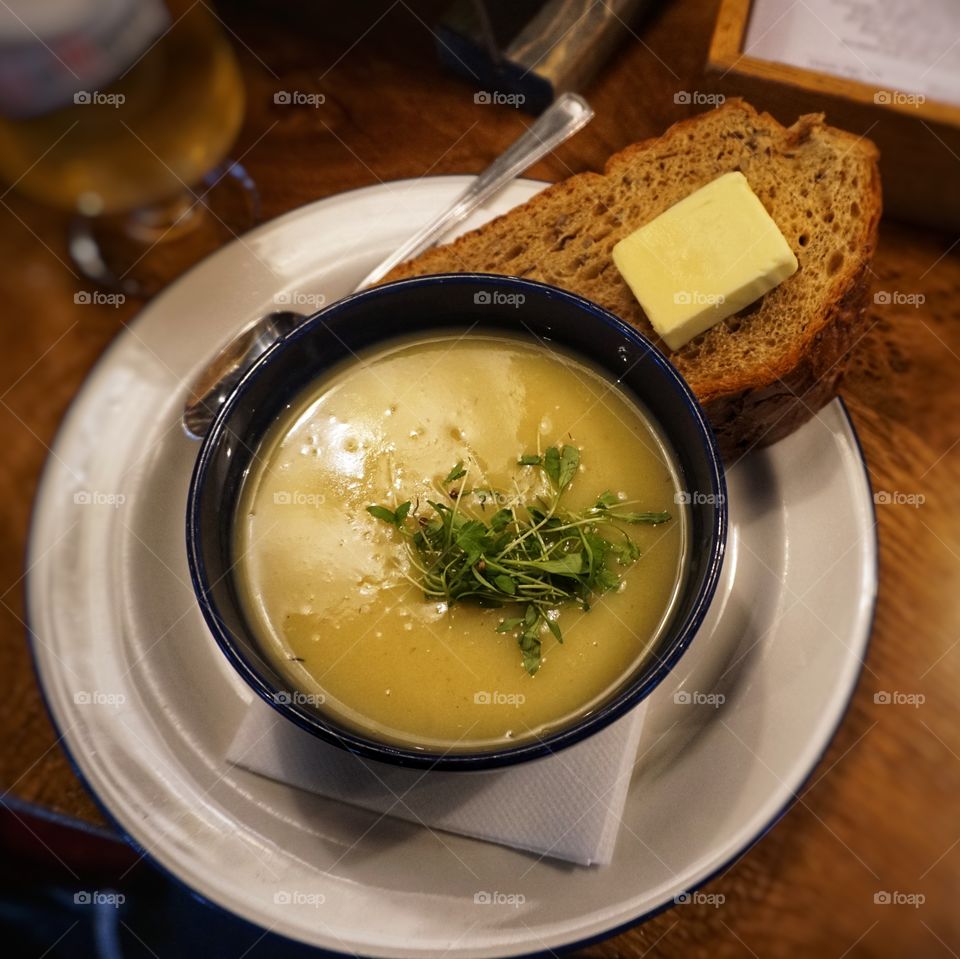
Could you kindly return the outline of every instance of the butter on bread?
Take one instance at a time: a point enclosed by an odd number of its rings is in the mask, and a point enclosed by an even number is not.
[[[699,188],[728,172],[740,170],[786,239],[799,264],[797,272],[756,302],[669,354],[703,404],[728,462],[755,446],[771,444],[794,430],[835,395],[848,355],[863,333],[869,266],[875,248],[882,203],[876,149],[870,141],[826,125],[822,115],[805,115],[788,128],[741,100],[732,99],[716,109],[677,123],[659,138],[633,144],[610,158],[603,174],[584,172],[553,185],[527,202],[447,245],[436,247],[393,270],[383,282],[432,273],[472,271],[528,277],[571,290],[608,308],[663,346],[611,257],[614,245]]]
[[[740,171],[726,173],[697,190],[613,246],[612,255],[617,268],[630,287],[652,325],[671,350],[676,350],[724,319],[749,306],[796,272],[799,264],[788,243]]]

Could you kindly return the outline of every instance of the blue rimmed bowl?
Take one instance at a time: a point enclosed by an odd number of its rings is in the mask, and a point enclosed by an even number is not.
[[[689,387],[668,360],[635,329],[592,302],[551,286],[516,278],[479,274],[451,274],[414,278],[374,288],[340,300],[307,320],[268,349],[233,390],[202,442],[189,489],[186,524],[188,558],[194,590],[207,623],[225,656],[252,689],[286,718],[325,741],[368,758],[402,765],[451,770],[474,770],[514,764],[547,755],[596,733],[637,705],[664,680],[688,648],[714,595],[721,567],[727,527],[726,493],[722,464],[711,429]],[[399,337],[457,330],[510,333],[558,345],[605,371],[646,407],[672,448],[690,512],[690,540],[685,575],[670,620],[649,657],[595,711],[537,740],[492,750],[439,754],[384,742],[345,727],[306,700],[273,665],[243,613],[234,572],[234,523],[240,492],[255,453],[270,427],[304,389],[349,356]]]

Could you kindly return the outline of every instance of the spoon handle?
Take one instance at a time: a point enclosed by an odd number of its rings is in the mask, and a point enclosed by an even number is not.
[[[465,189],[449,206],[405,242],[363,279],[356,289],[360,290],[379,281],[396,266],[434,245],[440,238],[506,185],[584,126],[593,117],[593,110],[583,98],[573,93],[565,93],[560,96],[521,136]]]

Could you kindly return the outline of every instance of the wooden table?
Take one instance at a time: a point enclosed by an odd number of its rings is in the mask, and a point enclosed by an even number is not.
[[[864,446],[875,490],[925,496],[923,506],[879,505],[880,595],[870,652],[852,706],[826,757],[784,820],[706,891],[725,896],[722,907],[692,904],[671,910],[625,934],[585,950],[584,955],[755,957],[956,956],[960,948],[960,708],[960,393],[960,239],[884,221],[875,268],[875,290],[923,294],[923,305],[872,305],[869,332],[859,346],[843,391]],[[236,40],[250,95],[247,120],[236,150],[260,185],[267,217],[346,189],[397,178],[480,170],[520,132],[528,118],[507,107],[474,108],[472,87],[437,67],[429,25],[442,3],[314,6],[293,9],[277,4],[227,6],[221,12]],[[0,296],[5,320],[5,347],[0,353],[0,427],[6,449],[0,470],[0,672],[7,684],[0,702],[0,790],[92,823],[102,821],[68,764],[47,718],[30,665],[23,625],[23,557],[36,481],[62,413],[98,356],[138,308],[132,301],[119,308],[74,305],[74,292],[90,287],[67,268],[63,218],[10,193],[0,206]],[[672,2],[615,56],[586,93],[598,113],[591,126],[531,172],[547,180],[601,165],[608,154],[636,139],[657,134],[692,108],[675,105],[674,92],[697,89],[715,8],[713,0]],[[271,95],[280,88],[326,93],[324,111],[277,109]],[[877,704],[874,695],[882,691],[923,694],[921,707]],[[879,891],[924,895],[923,906],[874,904]]]

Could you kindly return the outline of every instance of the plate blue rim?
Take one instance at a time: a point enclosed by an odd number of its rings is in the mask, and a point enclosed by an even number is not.
[[[208,899],[197,892],[147,852],[118,822],[87,781],[54,718],[40,675],[36,653],[36,640],[31,626],[27,598],[27,576],[22,583],[28,644],[33,671],[47,715],[58,737],[58,741],[73,771],[107,821],[121,838],[171,881],[208,906],[227,912],[262,929],[243,915]],[[758,833],[733,855],[698,883],[684,892],[691,893],[702,888],[727,871],[768,834],[790,810],[822,761],[844,721],[863,674],[862,662],[839,717],[823,747],[793,795]],[[677,904],[672,900],[601,933],[567,943],[552,949],[515,954],[512,959],[526,959],[568,952],[589,946],[621,934],[665,912]],[[837,398],[856,445],[875,528],[876,514],[866,457],[847,405],[841,396]],[[876,615],[879,560],[876,535],[874,535],[874,587],[864,654],[869,652]],[[357,953],[341,953],[316,947],[316,954],[357,958]],[[272,934],[295,945],[304,946],[302,942],[278,933]]]
[[[53,714],[39,672],[35,637],[29,610],[28,595],[29,574],[22,581],[27,643],[33,671],[46,713],[71,768],[115,833],[162,874],[197,900],[214,909],[223,911],[260,929],[264,928],[231,908],[222,906],[196,891],[150,854],[123,828],[93,789],[80,769]],[[772,830],[790,810],[824,758],[844,721],[863,674],[863,662],[869,652],[876,616],[879,573],[879,553],[877,537],[873,532],[873,590],[870,598],[870,612],[860,669],[856,673],[842,710],[826,741],[792,796],[753,837],[701,881],[685,891],[691,893],[704,887],[731,868]],[[671,900],[599,933],[546,950],[514,953],[509,959],[530,959],[564,953],[590,946],[621,934],[671,909],[677,902]],[[875,530],[877,521],[868,466],[861,442],[846,403],[841,395],[837,399],[855,442]],[[37,508],[50,466],[49,457],[38,479],[30,520],[25,553],[25,568],[29,569],[30,550]],[[123,339],[119,336],[113,339],[86,374],[85,383],[110,357]],[[65,410],[51,447],[55,448],[61,431],[83,394],[83,385]],[[354,959],[365,959],[357,954],[314,947],[316,954]],[[297,213],[295,209],[258,225],[254,232],[271,227]],[[297,946],[304,946],[304,942],[279,933],[272,934]],[[339,193],[340,197],[369,190],[370,185]],[[187,271],[180,280],[200,269],[206,261],[202,260]],[[549,186],[547,181],[530,181]],[[35,807],[45,813],[44,806]]]

